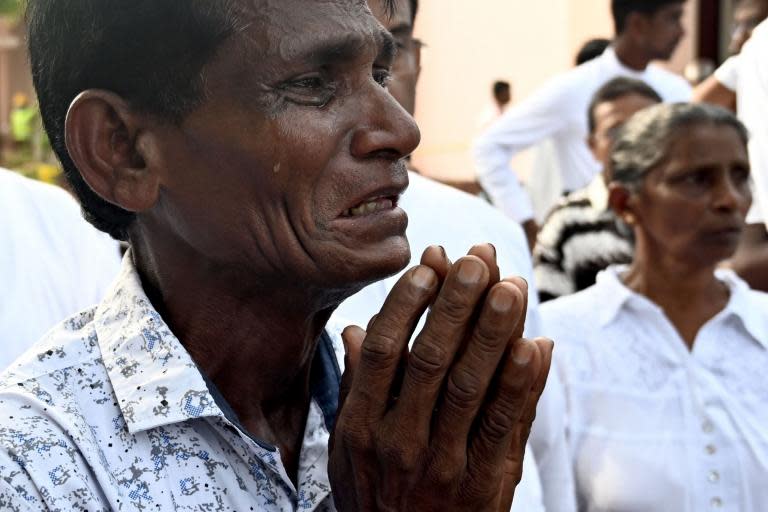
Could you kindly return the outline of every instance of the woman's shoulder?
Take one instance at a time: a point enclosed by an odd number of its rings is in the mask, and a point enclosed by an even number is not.
[[[601,304],[606,302],[605,288],[598,283],[582,291],[543,303],[539,308],[545,335],[552,337],[567,338],[576,337],[597,325],[599,314],[602,308]]]
[[[747,282],[741,279],[733,270],[717,270],[717,277],[728,285],[731,291],[731,299],[728,307],[731,313],[740,318],[747,331],[768,349],[768,317],[765,313],[768,309],[768,293],[751,288]]]
[[[768,305],[768,293],[753,288],[742,278],[731,269],[724,268],[716,270],[716,277],[727,285],[731,291],[732,296],[748,301],[753,301],[757,304],[762,305]]]

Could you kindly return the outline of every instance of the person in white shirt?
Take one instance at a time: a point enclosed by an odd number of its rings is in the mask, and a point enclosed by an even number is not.
[[[491,90],[492,94],[492,104],[488,105],[482,112],[478,119],[477,125],[479,130],[483,130],[499,118],[508,108],[512,99],[512,91],[510,82],[502,80],[498,80],[493,83]]]
[[[0,281],[3,287],[3,305],[0,309],[0,372],[7,367],[54,325],[68,316],[101,300],[120,269],[119,245],[107,235],[96,230],[83,219],[78,203],[65,191],[57,187],[29,179],[7,169],[0,169],[0,244]]]
[[[633,116],[618,138],[611,157],[614,176],[610,194],[611,206],[633,230],[637,241],[634,261],[630,266],[612,267],[600,274],[597,284],[585,291],[542,305],[543,322],[559,341],[555,364],[567,393],[568,435],[580,509],[587,512],[617,512],[640,511],[669,512],[716,510],[736,512],[763,512],[768,500],[768,381],[764,377],[768,361],[768,295],[751,289],[731,271],[715,269],[736,250],[751,201],[746,129],[732,114],[718,106],[678,104],[653,106]]]
[[[533,279],[532,263],[524,234],[520,227],[483,200],[436,182],[414,172],[409,172],[409,186],[398,203],[409,215],[407,234],[411,248],[412,264],[417,264],[419,256],[432,244],[440,244],[451,259],[462,256],[472,245],[489,242],[495,246],[501,275],[520,275],[529,282],[528,313],[525,331],[527,336],[534,337],[542,334],[538,311],[538,295]],[[569,512],[575,510],[572,476],[570,472],[564,434],[564,401],[553,371],[551,378],[541,399],[530,441],[532,452],[526,456],[522,480],[516,489],[512,512]],[[376,17],[393,35],[400,50],[393,64],[393,73],[389,88],[395,99],[412,115],[415,107],[420,44],[414,41],[413,31],[418,4],[415,0],[398,2],[393,14],[389,15],[380,0],[369,0],[369,6]],[[402,274],[397,274],[368,286],[341,304],[335,314],[339,323],[354,323],[365,326],[382,305]]]
[[[531,203],[509,165],[510,159],[517,153],[547,138],[553,139],[564,193],[585,187],[600,170],[587,146],[588,128],[584,114],[593,95],[606,81],[618,76],[626,76],[644,81],[657,91],[665,101],[674,102],[690,100],[691,87],[683,78],[651,63],[654,59],[669,60],[685,33],[681,23],[685,2],[681,0],[611,0],[616,32],[614,43],[601,56],[553,79],[523,102],[509,109],[504,115],[476,140],[473,150],[479,182],[494,202],[505,214],[524,225],[529,241],[534,244],[537,228]]]
[[[220,511],[509,510],[522,469],[525,446],[550,366],[553,342],[522,339],[527,285],[520,277],[501,280],[492,247],[484,244],[453,264],[435,247],[395,287],[367,333],[351,326],[342,333],[344,349],[327,321],[338,304],[369,283],[396,272],[408,263],[407,215],[396,203],[409,182],[404,159],[420,142],[416,123],[385,90],[396,48],[393,38],[358,0],[217,0],[126,3],[122,0],[79,0],[75,3],[29,0],[26,13],[30,61],[42,116],[54,148],[91,219],[130,242],[120,276],[104,301],[61,322],[0,380],[0,508],[15,510],[216,510]],[[412,328],[428,307],[431,316],[411,349]]]
[[[714,73],[695,88],[693,94],[694,101],[715,104],[736,112],[737,103],[736,96],[739,77],[739,56],[744,46],[751,37],[754,30],[768,15],[768,0],[739,0],[734,7],[733,16],[733,28],[728,48],[731,55]]]
[[[534,211],[534,217],[537,224],[542,223],[547,217],[552,209],[562,197],[561,173],[559,169],[554,146],[552,140],[548,139],[539,143],[531,149],[533,156],[529,178],[524,184],[530,197]],[[602,55],[611,44],[610,40],[602,38],[593,38],[584,43],[575,56],[575,66],[581,65]]]
[[[738,67],[739,78],[736,91],[738,116],[746,126],[750,133],[749,151],[752,170],[754,201],[748,219],[749,225],[738,251],[728,264],[753,287],[768,292],[768,235],[764,205],[768,204],[768,121],[768,67],[765,56],[768,52],[768,21],[763,21],[754,31],[751,38],[744,46],[739,56]]]

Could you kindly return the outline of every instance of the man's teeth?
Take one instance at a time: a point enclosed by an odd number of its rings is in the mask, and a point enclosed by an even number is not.
[[[391,199],[381,198],[364,203],[348,210],[348,216],[355,217],[362,216],[379,211],[391,209],[393,206],[393,202]]]

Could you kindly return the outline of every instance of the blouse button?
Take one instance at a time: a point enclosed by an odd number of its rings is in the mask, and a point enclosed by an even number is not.
[[[713,423],[709,420],[707,420],[702,424],[702,428],[703,432],[707,433],[711,433],[714,431],[714,427]]]
[[[723,502],[721,498],[717,497],[713,498],[710,503],[712,508],[717,509],[721,508],[723,504]]]
[[[716,483],[719,481],[720,477],[719,473],[716,471],[711,471],[709,474],[708,479],[710,483]]]
[[[712,455],[716,454],[717,450],[717,448],[714,444],[710,444],[706,446],[706,453],[710,455]]]

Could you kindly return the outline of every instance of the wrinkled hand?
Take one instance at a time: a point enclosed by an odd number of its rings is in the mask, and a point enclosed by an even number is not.
[[[329,470],[336,507],[341,511],[508,511],[522,472],[523,455],[535,410],[549,371],[553,346],[551,340],[522,340],[527,304],[527,283],[518,277],[500,281],[493,246],[473,247],[468,256],[451,265],[441,248],[429,248],[424,254],[421,265],[408,271],[396,284],[379,313],[365,331],[355,326],[345,329],[346,368],[342,384],[341,406],[331,444]],[[408,344],[420,316],[432,305],[425,325],[409,351]]]

